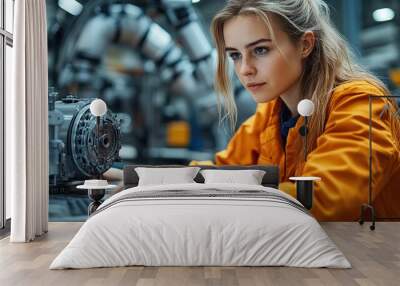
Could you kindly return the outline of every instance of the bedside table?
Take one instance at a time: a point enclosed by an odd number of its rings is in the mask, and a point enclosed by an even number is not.
[[[116,185],[111,185],[105,180],[85,180],[84,185],[79,185],[75,188],[82,189],[87,189],[89,198],[92,202],[89,204],[88,209],[88,216],[89,216],[101,205],[102,201],[101,201],[103,198],[106,192],[106,190],[110,190],[119,187]]]
[[[322,179],[319,177],[290,177],[289,179],[296,182],[296,195],[297,200],[303,204],[306,209],[311,210],[313,201],[313,185],[314,181],[319,181]]]

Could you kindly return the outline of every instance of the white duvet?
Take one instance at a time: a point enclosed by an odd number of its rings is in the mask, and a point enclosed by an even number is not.
[[[99,208],[103,210],[88,219],[72,240],[50,265],[50,269],[103,267],[136,265],[155,266],[269,266],[351,268],[350,264],[312,216],[289,204],[260,198],[211,197],[153,198],[149,199],[127,200],[113,204],[116,200],[133,192],[180,190],[200,190],[214,188],[220,191],[227,190],[262,190],[298,203],[296,200],[278,190],[261,186],[232,184],[194,184],[187,184],[137,187],[125,190],[106,200]]]

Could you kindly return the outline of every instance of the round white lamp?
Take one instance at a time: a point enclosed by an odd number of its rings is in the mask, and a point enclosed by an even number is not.
[[[107,106],[105,102],[103,100],[99,99],[96,99],[92,101],[90,105],[90,110],[91,112],[94,116],[99,117],[105,115],[107,111]]]
[[[314,111],[314,104],[311,100],[307,99],[302,99],[298,104],[297,109],[300,115],[307,117],[312,115]]]

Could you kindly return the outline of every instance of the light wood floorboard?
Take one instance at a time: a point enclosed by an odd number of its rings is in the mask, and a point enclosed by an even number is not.
[[[369,231],[368,224],[361,226],[356,223],[322,223],[323,227],[331,238],[343,252],[354,268],[348,270],[338,269],[315,269],[280,267],[132,267],[107,268],[78,270],[48,270],[49,265],[71,239],[83,223],[49,223],[49,233],[30,243],[9,243],[9,238],[0,239],[0,286],[36,285],[67,286],[81,285],[85,286],[94,285],[179,286],[183,285],[204,286],[224,285],[229,286],[299,285],[313,286],[322,285],[358,285],[365,286],[374,285],[381,286],[400,285],[400,222],[379,222],[375,231]]]

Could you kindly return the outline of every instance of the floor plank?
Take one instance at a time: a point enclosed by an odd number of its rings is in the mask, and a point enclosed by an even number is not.
[[[148,286],[178,286],[182,285],[205,286],[214,286],[218,285],[237,286],[292,285],[356,285],[372,285],[381,286],[399,285],[397,278],[400,271],[400,222],[379,222],[375,231],[370,231],[367,225],[361,226],[356,223],[322,223],[323,227],[330,237],[344,253],[352,264],[353,269],[315,269],[280,267],[126,267],[77,270],[64,270],[50,271],[48,267],[57,254],[64,248],[78,230],[82,224],[78,222],[65,222],[59,223],[51,222],[49,226],[49,233],[30,243],[10,243],[8,238],[0,239],[0,286],[33,285],[69,286],[76,285],[125,285]]]

